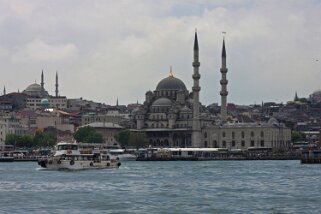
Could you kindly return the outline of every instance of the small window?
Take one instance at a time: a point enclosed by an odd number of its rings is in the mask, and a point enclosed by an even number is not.
[[[223,141],[222,143],[222,147],[226,148],[226,141]]]
[[[235,139],[235,132],[232,132],[232,139]]]
[[[225,135],[225,132],[222,132],[222,137],[225,137],[226,133]]]
[[[204,138],[207,138],[207,132],[204,133]]]
[[[255,132],[251,131],[251,137],[254,137],[254,133]]]
[[[251,147],[254,147],[254,141],[252,139],[251,143]]]
[[[264,133],[265,132],[261,131],[261,137],[264,137]]]
[[[235,141],[233,139],[232,143],[232,147],[235,147]]]
[[[261,143],[261,147],[264,147],[264,141],[262,139]]]
[[[245,141],[243,139],[241,142],[241,146],[244,147],[245,147]]]
[[[218,147],[216,139],[215,141],[213,141],[214,148],[217,148]]]
[[[242,136],[243,139],[245,136],[245,132],[243,130],[241,134]]]

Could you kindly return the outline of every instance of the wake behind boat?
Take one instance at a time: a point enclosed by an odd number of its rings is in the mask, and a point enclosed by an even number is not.
[[[48,169],[54,170],[67,169],[71,170],[90,169],[118,168],[121,164],[119,158],[111,156],[107,151],[97,150],[93,150],[90,152],[80,152],[78,144],[73,143],[61,142],[57,144],[57,149],[55,153],[52,157],[47,158],[38,160],[38,164],[42,167]]]

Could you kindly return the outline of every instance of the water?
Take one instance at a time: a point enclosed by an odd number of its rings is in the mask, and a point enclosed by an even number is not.
[[[321,165],[302,165],[297,161],[226,161],[172,162],[143,162],[127,161],[118,169],[91,170],[79,171],[48,171],[39,169],[37,162],[24,162],[0,163],[0,213],[321,213]]]

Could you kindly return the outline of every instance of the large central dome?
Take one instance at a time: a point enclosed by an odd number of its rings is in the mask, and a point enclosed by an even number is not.
[[[49,95],[47,91],[41,87],[42,86],[36,83],[34,83],[30,85],[22,92],[32,97],[48,97]]]
[[[185,85],[180,79],[176,78],[173,76],[169,76],[169,77],[162,79],[158,84],[156,88],[156,91],[167,90],[181,90],[185,91],[187,90]]]

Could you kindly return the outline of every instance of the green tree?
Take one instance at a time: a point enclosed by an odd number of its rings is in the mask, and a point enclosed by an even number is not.
[[[103,138],[101,134],[97,132],[94,128],[89,126],[85,126],[78,129],[74,135],[74,139],[75,138],[77,142],[90,143],[103,143]]]
[[[293,143],[297,142],[304,141],[306,140],[306,135],[304,133],[296,131],[293,131],[292,134],[291,139],[292,137],[292,141]]]
[[[37,131],[33,139],[33,143],[34,147],[53,147],[55,144],[57,140],[55,136],[53,134],[49,133],[48,133]]]
[[[130,132],[129,143],[130,146],[137,148],[146,147],[148,144],[148,140],[145,133],[141,132]]]
[[[46,140],[47,140],[44,132],[38,131],[37,131],[34,136],[34,146],[37,147],[46,147]]]
[[[129,145],[130,131],[127,129],[123,130],[122,130],[118,132],[115,136],[115,138],[121,145],[121,146],[126,148]]]
[[[6,135],[5,144],[7,145],[11,145],[15,146],[17,142],[18,136],[14,134],[8,134]]]
[[[20,136],[20,138],[19,138],[21,147],[30,148],[31,148],[35,147],[34,140],[33,136],[31,135],[22,135],[24,136]]]

